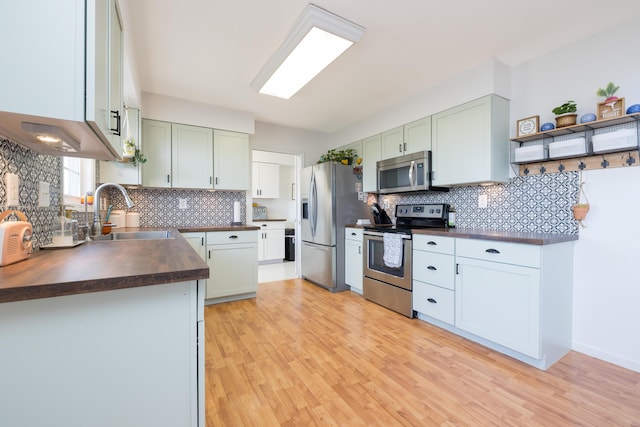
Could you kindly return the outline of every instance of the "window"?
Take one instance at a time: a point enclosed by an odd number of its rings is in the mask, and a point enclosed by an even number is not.
[[[91,159],[78,158],[74,157],[63,157],[63,171],[62,175],[63,185],[63,202],[65,206],[70,206],[78,210],[85,208],[80,204],[81,198],[85,196],[86,192],[94,190],[95,182],[95,160]]]

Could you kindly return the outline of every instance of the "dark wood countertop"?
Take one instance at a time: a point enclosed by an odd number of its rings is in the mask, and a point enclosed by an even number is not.
[[[184,227],[178,228],[178,232],[205,232],[228,231],[242,231],[259,230],[260,227],[249,225],[239,225],[237,226],[231,225],[227,226],[210,226],[188,227]]]
[[[565,234],[543,233],[501,231],[494,230],[478,229],[443,228],[429,228],[425,229],[412,230],[414,234],[431,235],[488,240],[537,245],[543,245],[554,244],[578,240],[578,234]]]
[[[207,265],[175,229],[173,239],[102,241],[86,242],[73,248],[55,249],[42,249],[32,254],[30,258],[11,265],[0,267],[0,303],[120,289],[167,283],[205,279],[209,277],[209,269]],[[134,231],[139,230],[129,228],[122,231]]]
[[[434,235],[461,238],[488,240],[537,245],[543,245],[554,244],[578,240],[579,238],[578,234],[566,234],[544,233],[522,232],[503,231],[483,229],[445,228],[423,228],[423,229],[413,229],[413,234]],[[348,225],[345,227],[362,229],[366,227],[359,225]]]

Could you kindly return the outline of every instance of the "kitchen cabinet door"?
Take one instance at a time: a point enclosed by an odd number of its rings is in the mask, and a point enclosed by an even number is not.
[[[171,141],[172,149],[172,188],[180,188],[213,189],[213,130],[208,128],[178,124],[172,124],[172,137]]]
[[[212,299],[224,297],[239,296],[246,294],[253,294],[254,297],[257,289],[257,243],[238,243],[240,244],[217,245],[208,245],[207,250],[207,263],[210,269],[210,277],[207,281],[206,292],[206,299]]]
[[[352,291],[362,294],[363,292],[363,242],[362,229],[349,228],[345,228],[345,284],[349,285]]]
[[[363,192],[377,192],[377,174],[376,165],[377,161],[381,160],[382,147],[381,143],[382,139],[380,134],[366,138],[362,141],[363,145],[363,154],[362,156],[363,160],[362,164],[363,168]]]
[[[227,190],[238,190],[243,191],[249,189],[249,169],[250,161],[249,138],[248,134],[219,130],[214,130],[214,189]]]
[[[107,161],[100,161],[99,170],[99,182],[103,183],[108,182],[112,182],[127,185],[141,185],[141,167],[139,163],[134,166],[131,162]],[[141,140],[140,135],[140,120],[139,116],[140,110],[131,108],[127,112],[131,135],[138,144]],[[123,133],[123,138],[126,133]]]
[[[405,153],[404,130],[402,126],[386,131],[381,134],[381,159],[387,159],[397,157],[402,155]]]
[[[407,124],[404,127],[404,154],[409,154],[421,151],[431,150],[431,116],[426,117]]]
[[[540,334],[540,269],[461,257],[457,257],[458,270],[455,293],[455,327],[537,359],[540,358],[541,345]]]
[[[432,142],[434,179],[433,184],[437,186],[494,182],[507,182],[509,175],[509,101],[493,94],[447,110],[432,116]]]
[[[259,162],[252,162],[252,197],[256,198],[275,199],[279,198],[279,173],[280,175],[279,164]]]
[[[171,123],[152,120],[142,119],[142,130],[141,149],[148,161],[141,166],[142,185],[146,187],[171,188]]]
[[[251,224],[260,227],[258,238],[258,261],[281,261],[284,259],[285,245],[285,227],[283,221],[271,221],[269,222],[255,222]]]
[[[111,131],[107,134],[111,144],[118,152],[122,152],[124,108],[123,110],[123,102],[123,28],[118,6],[116,0],[109,0],[109,53],[108,58],[109,62],[108,89],[109,97],[108,106],[109,104],[108,112]]]

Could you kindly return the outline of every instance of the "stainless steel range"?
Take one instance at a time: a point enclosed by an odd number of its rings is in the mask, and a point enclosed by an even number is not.
[[[449,204],[417,204],[413,205],[396,205],[396,225],[380,225],[365,227],[364,234],[364,263],[363,294],[365,298],[408,317],[415,317],[412,305],[412,232],[416,228],[446,227],[449,209]],[[391,252],[393,256],[385,256],[385,246]]]

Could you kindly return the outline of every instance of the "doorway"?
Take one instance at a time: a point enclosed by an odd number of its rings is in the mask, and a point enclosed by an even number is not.
[[[300,219],[298,206],[299,194],[298,180],[302,163],[301,155],[260,150],[252,150],[252,182],[251,203],[253,208],[251,214],[255,212],[256,216],[251,222],[256,224],[262,220],[264,224],[278,228],[275,255],[265,246],[273,246],[273,241],[263,244],[265,251],[259,255],[258,276],[258,283],[285,280],[300,277],[299,232]],[[284,227],[284,238],[280,229]],[[272,235],[266,238],[271,239]]]

